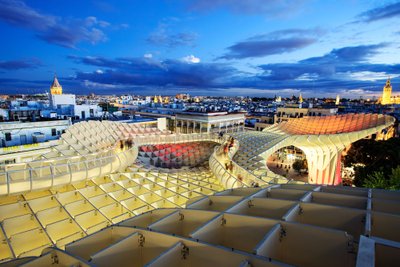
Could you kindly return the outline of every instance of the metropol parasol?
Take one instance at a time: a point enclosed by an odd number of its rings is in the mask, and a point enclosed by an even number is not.
[[[365,258],[373,255],[378,263],[389,261],[399,255],[393,252],[381,253],[381,248],[389,246],[396,251],[400,237],[398,231],[391,231],[400,220],[397,205],[400,200],[400,193],[374,189],[335,187],[341,183],[341,152],[352,143],[391,127],[394,123],[394,117],[375,114],[346,114],[336,116],[300,118],[269,126],[261,132],[239,131],[220,136],[209,133],[195,134],[177,134],[142,125],[103,121],[82,122],[72,125],[50,151],[29,162],[5,165],[0,172],[0,205],[1,237],[4,241],[0,246],[0,261],[31,266],[58,264],[86,266],[108,266],[113,263],[123,265],[133,262],[135,266],[164,266],[217,264],[228,266],[269,266],[284,265],[317,266],[358,265]],[[308,183],[294,181],[274,173],[266,165],[266,159],[280,148],[294,146],[303,151],[308,162],[309,174]],[[298,246],[304,242],[316,251],[307,255]]]

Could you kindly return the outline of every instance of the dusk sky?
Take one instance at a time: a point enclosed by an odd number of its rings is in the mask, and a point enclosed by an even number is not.
[[[304,97],[336,96],[356,98],[380,95],[387,77],[391,76],[394,92],[400,94],[400,1],[343,0],[170,0],[66,1],[0,0],[0,26],[1,34],[0,65],[0,94],[25,93],[39,93],[47,91],[56,72],[65,93],[86,94],[92,92],[99,94],[113,94],[172,95],[179,92],[194,95],[232,95],[268,97],[297,95],[301,92]]]

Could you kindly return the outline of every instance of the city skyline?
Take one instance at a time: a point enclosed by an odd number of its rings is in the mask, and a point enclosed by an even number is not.
[[[303,97],[333,97],[338,93],[341,97],[352,98],[380,96],[387,77],[391,77],[394,94],[400,91],[400,66],[398,49],[400,44],[400,33],[395,23],[400,17],[400,1],[268,1],[210,0],[172,1],[84,1],[73,6],[64,1],[45,2],[0,0],[0,29],[4,35],[0,57],[0,90],[1,94],[26,93],[41,93],[48,91],[53,76],[56,72],[66,93],[126,94],[173,95],[179,92],[186,92],[193,95],[232,96],[236,95],[265,97],[298,95],[301,91]]]

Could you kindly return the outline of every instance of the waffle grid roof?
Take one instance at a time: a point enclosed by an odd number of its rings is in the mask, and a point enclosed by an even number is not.
[[[227,190],[195,200],[189,201],[185,209],[177,208],[157,209],[123,221],[65,246],[65,252],[55,249],[46,249],[40,258],[29,259],[25,266],[42,266],[38,263],[50,265],[56,256],[59,264],[79,264],[83,266],[227,266],[345,266],[363,266],[360,262],[371,254],[365,253],[365,248],[368,243],[373,243],[372,256],[377,266],[389,266],[399,259],[400,237],[397,226],[400,221],[399,210],[400,193],[383,190],[303,185],[277,185],[264,188],[244,188]],[[384,246],[391,248],[383,251]]]

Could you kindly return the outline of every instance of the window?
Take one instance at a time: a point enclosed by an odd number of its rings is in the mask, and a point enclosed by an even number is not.
[[[56,128],[52,128],[51,130],[52,136],[56,136],[57,134]]]
[[[7,132],[9,133],[5,133],[5,137],[6,141],[11,141],[12,140],[11,133]]]

